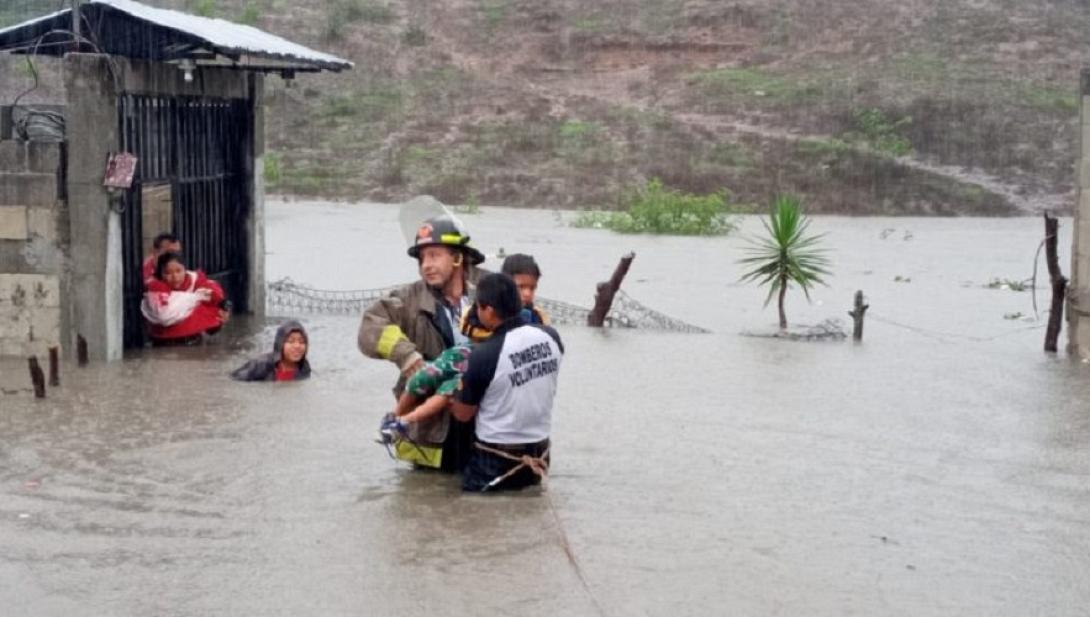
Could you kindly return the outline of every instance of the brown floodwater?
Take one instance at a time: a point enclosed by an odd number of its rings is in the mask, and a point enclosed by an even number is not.
[[[763,309],[764,291],[737,283],[744,237],[761,227],[748,217],[736,235],[719,238],[632,237],[565,226],[573,215],[486,208],[464,220],[482,249],[532,252],[542,264],[541,295],[584,305],[624,251],[638,253],[625,288],[646,305],[712,331],[698,334],[563,327],[566,357],[554,417],[554,466],[548,490],[490,497],[461,494],[455,477],[408,470],[370,441],[380,417],[392,404],[393,366],[364,358],[355,350],[356,317],[302,316],[311,333],[314,379],[292,384],[236,384],[227,371],[270,345],[275,325],[240,318],[220,340],[207,347],[140,351],[115,364],[63,369],[63,385],[38,402],[17,385],[22,364],[4,362],[0,412],[0,614],[6,616],[491,614],[560,615],[1084,615],[1090,595],[1090,364],[1041,353],[1042,321],[1033,321],[1031,293],[984,287],[992,279],[1027,279],[1044,228],[1039,219],[815,219],[833,253],[835,276],[807,302],[798,292],[788,295],[788,319],[807,324],[845,316],[856,288],[866,291],[871,306],[864,343],[786,341],[739,335],[774,331],[775,308]],[[268,210],[268,275],[328,289],[365,289],[413,279],[392,206],[273,202]]]

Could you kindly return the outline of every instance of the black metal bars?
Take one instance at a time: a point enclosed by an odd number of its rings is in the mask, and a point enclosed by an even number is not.
[[[247,221],[250,210],[247,170],[252,126],[252,114],[247,100],[124,94],[119,101],[120,148],[139,157],[133,186],[124,197],[123,238],[125,317],[125,347],[141,346],[145,340],[139,306],[143,291],[142,268],[143,189],[156,184],[170,185],[173,233],[182,241],[187,268],[202,270],[222,284],[237,310],[246,310],[246,291],[248,283]]]

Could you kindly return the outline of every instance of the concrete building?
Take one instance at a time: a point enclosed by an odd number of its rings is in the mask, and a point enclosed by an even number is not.
[[[124,349],[145,344],[139,305],[143,289],[141,265],[152,235],[170,230],[182,239],[188,266],[202,269],[222,284],[237,309],[261,315],[264,307],[263,79],[270,72],[290,79],[296,72],[349,69],[352,64],[247,26],[149,7],[130,0],[85,0],[79,10],[80,33],[74,34],[72,11],[63,10],[0,31],[0,49],[55,63],[61,87],[53,105],[17,103],[0,108],[0,356],[43,355],[48,347],[58,346],[71,358],[78,335],[84,337],[93,360],[121,359]],[[111,191],[103,185],[108,159],[118,152],[129,152],[139,159],[131,188]]]
[[[1069,350],[1083,359],[1090,359],[1090,70],[1083,70],[1080,82],[1080,116],[1079,155],[1076,172],[1076,205],[1074,214],[1071,282],[1068,291],[1067,314],[1068,318]]]

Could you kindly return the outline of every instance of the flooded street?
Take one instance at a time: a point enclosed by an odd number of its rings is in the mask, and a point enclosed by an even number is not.
[[[1034,322],[1030,293],[984,287],[992,279],[1028,279],[1044,228],[1041,219],[816,218],[814,229],[828,233],[834,276],[807,301],[799,292],[788,293],[787,314],[792,324],[844,319],[858,288],[870,302],[864,342],[801,343],[746,336],[775,330],[776,307],[761,308],[766,290],[738,283],[745,236],[761,230],[756,218],[744,218],[740,232],[720,238],[638,237],[568,227],[572,213],[485,208],[463,218],[481,250],[532,253],[544,269],[539,295],[589,307],[596,282],[607,279],[623,252],[638,254],[624,286],[630,296],[667,315],[709,329],[709,335],[561,327],[567,350],[553,423],[553,468],[548,491],[489,497],[461,494],[456,478],[409,470],[371,441],[380,416],[392,406],[393,365],[363,358],[354,344],[358,317],[302,315],[311,335],[312,380],[285,384],[238,384],[227,379],[229,370],[270,347],[275,326],[239,320],[213,346],[136,352],[121,363],[62,369],[63,386],[38,402],[25,391],[0,397],[0,615],[9,616],[128,615],[344,615],[440,613],[454,615],[740,615],[1073,616],[1085,614],[1090,594],[1090,365],[1040,352],[1049,292],[1037,291],[1042,320]],[[267,214],[267,275],[323,289],[367,289],[411,281],[416,264],[405,255],[395,206],[270,202]],[[1061,219],[1061,265],[1069,269],[1071,220]],[[564,551],[568,542],[587,585]]]

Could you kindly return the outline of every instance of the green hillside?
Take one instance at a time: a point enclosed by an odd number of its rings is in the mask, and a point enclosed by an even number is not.
[[[303,76],[288,84],[278,77],[268,79],[268,175],[271,191],[336,198],[393,200],[428,192],[447,202],[553,207],[612,207],[624,190],[655,176],[671,187],[700,192],[727,189],[739,203],[759,203],[778,190],[802,193],[813,211],[867,214],[1005,214],[1043,208],[1070,208],[1076,138],[1078,72],[1090,63],[1090,13],[1082,0],[948,0],[941,2],[910,0],[331,0],[303,3],[280,0],[162,0],[151,3],[249,23],[356,62],[356,70],[337,75]]]

